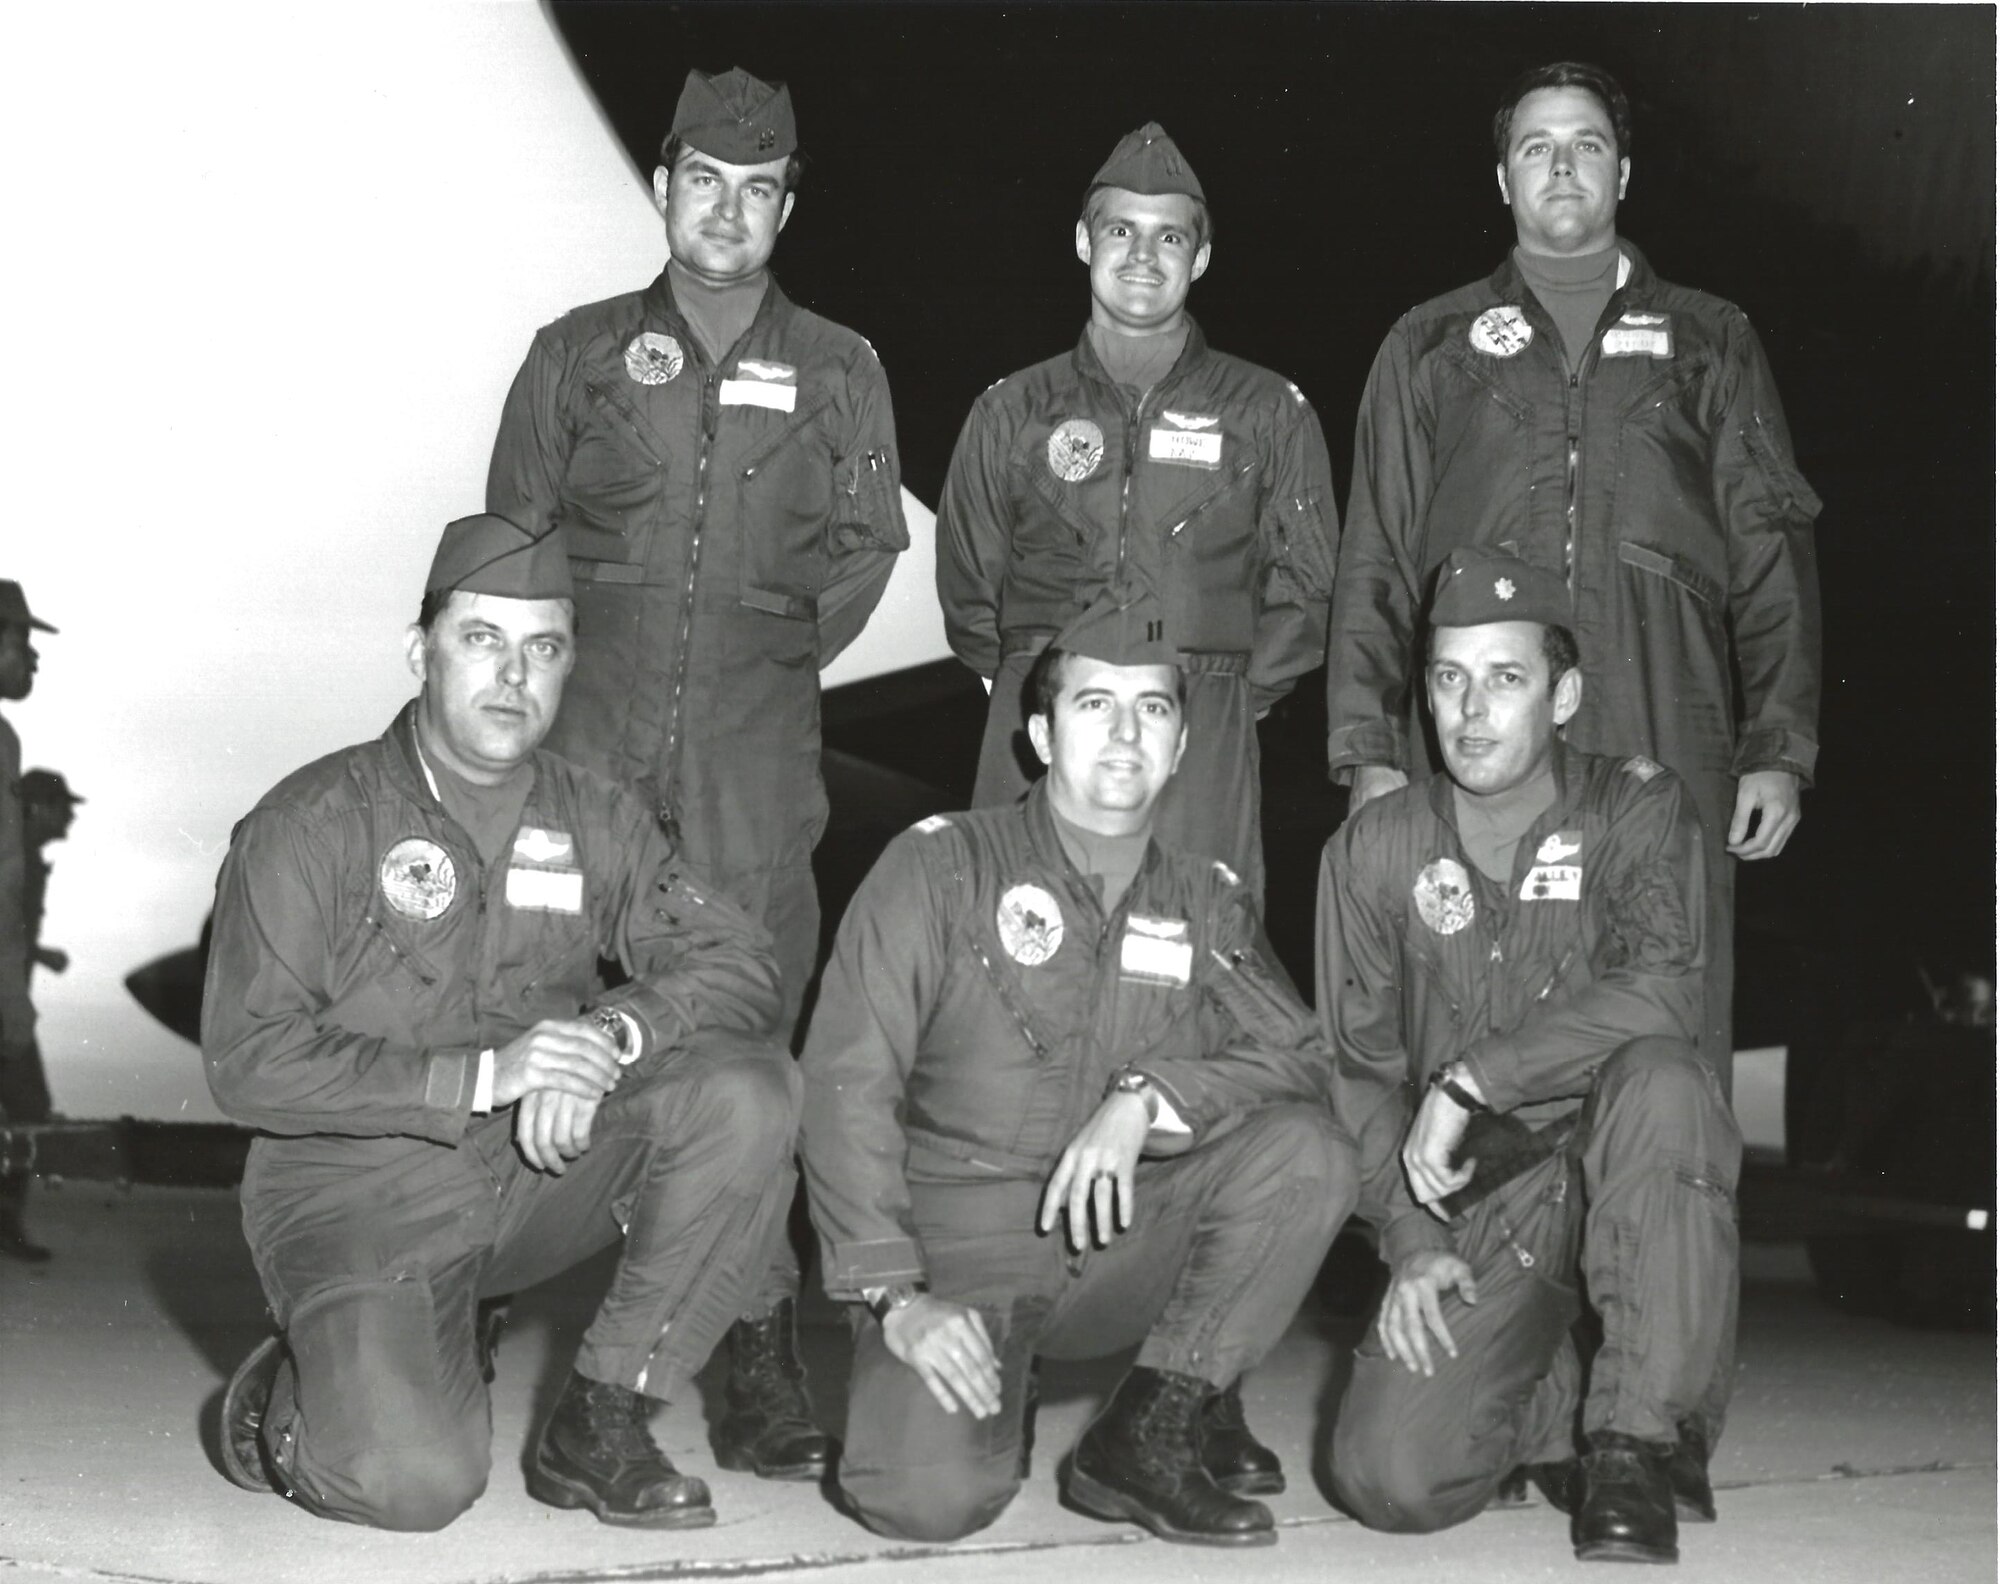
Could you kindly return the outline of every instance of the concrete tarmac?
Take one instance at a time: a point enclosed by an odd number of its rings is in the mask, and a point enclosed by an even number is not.
[[[1332,1509],[1312,1457],[1343,1383],[1353,1324],[1306,1313],[1245,1389],[1253,1425],[1285,1456],[1292,1488],[1271,1502],[1283,1528],[1278,1546],[1244,1553],[1180,1547],[1066,1511],[1057,1500],[1054,1471],[1120,1366],[1052,1366],[1046,1379],[1034,1478],[1007,1514],[977,1539],[951,1547],[900,1546],[860,1530],[815,1489],[716,1471],[698,1400],[671,1405],[655,1433],[679,1466],[710,1481],[721,1520],[709,1531],[648,1535],[538,1505],[522,1488],[521,1461],[601,1287],[602,1262],[521,1297],[502,1345],[493,1401],[495,1468],[486,1497],[444,1533],[409,1537],[335,1525],[227,1484],[215,1465],[215,1425],[222,1382],[265,1325],[231,1192],[73,1183],[36,1192],[30,1225],[58,1253],[47,1267],[0,1263],[0,1584],[280,1584],[364,1580],[369,1584],[586,1584],[719,1578],[823,1578],[827,1584],[1014,1584],[1018,1581],[1123,1581],[1476,1580],[1488,1584],[1578,1576],[1563,1516],[1542,1505],[1489,1513],[1456,1530],[1427,1538],[1374,1535]],[[1996,1575],[1994,1337],[1914,1330],[1836,1314],[1819,1301],[1796,1245],[1747,1248],[1738,1389],[1727,1436],[1714,1461],[1721,1522],[1683,1528],[1681,1576],[1690,1580],[1991,1581]],[[845,1328],[829,1306],[813,1304],[805,1334],[815,1393],[836,1429],[845,1374]]]

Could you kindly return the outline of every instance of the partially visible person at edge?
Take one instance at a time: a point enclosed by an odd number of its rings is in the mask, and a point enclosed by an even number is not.
[[[1105,598],[1042,650],[1030,672],[1030,738],[1048,773],[1020,803],[924,820],[889,845],[843,919],[807,1044],[803,1157],[831,1295],[855,1305],[856,1345],[839,1487],[860,1520],[881,1533],[922,1541],[956,1540],[993,1522],[1031,1471],[1037,1356],[1097,1357],[1138,1346],[1137,1358],[1063,1470],[1065,1498],[1098,1518],[1132,1520],[1171,1542],[1245,1546],[1276,1541],[1271,1511],[1251,1496],[1285,1489],[1278,1458],[1251,1436],[1232,1387],[1282,1336],[1356,1197],[1353,1147],[1327,1108],[1329,1060],[1308,1012],[1260,948],[1255,903],[1232,870],[1159,841],[1152,816],[1189,740],[1178,651],[1158,602],[1143,594],[1127,605]]]
[[[1391,1282],[1337,1414],[1331,1463],[1339,1499],[1371,1528],[1426,1533],[1466,1521],[1494,1501],[1523,1501],[1530,1480],[1567,1513],[1579,1559],[1675,1562],[1679,1518],[1714,1519],[1707,1467],[1732,1386],[1737,1288],[1735,1195],[1742,1145],[1718,1078],[1694,1047],[1703,995],[1704,854],[1693,802],[1680,779],[1648,758],[1584,754],[1558,735],[1578,717],[1597,678],[1579,665],[1567,586],[1556,572],[1476,547],[1459,547],[1442,566],[1430,619],[1424,680],[1446,774],[1369,801],[1328,843],[1321,873],[1318,1006],[1337,1060],[1336,1109],[1362,1142],[1362,1215],[1378,1228]],[[1579,1353],[1586,1304],[1602,1339]]]
[[[32,1175],[33,1150],[24,1137],[5,1130],[7,1124],[37,1124],[50,1118],[51,1100],[36,1034],[36,1015],[30,992],[34,940],[30,924],[32,873],[21,796],[20,738],[6,720],[0,717],[0,1132],[0,1255],[32,1264],[48,1261],[51,1251],[28,1235],[24,1217]],[[26,700],[33,688],[39,658],[31,636],[35,630],[54,634],[57,629],[32,614],[20,583],[0,579],[0,703]]]
[[[47,888],[53,867],[44,850],[50,843],[67,840],[77,807],[87,800],[72,791],[61,772],[38,768],[24,772],[19,781],[27,871],[27,886],[24,913],[31,968],[40,967],[58,975],[67,971],[70,959],[66,950],[44,945],[41,932],[45,917]]]
[[[1017,801],[1038,771],[1027,743],[1024,680],[1039,649],[1105,591],[1146,591],[1158,599],[1176,636],[1188,694],[1189,753],[1155,815],[1163,842],[1226,862],[1262,901],[1258,720],[1323,658],[1338,528],[1329,457],[1317,417],[1299,389],[1277,374],[1210,347],[1185,304],[1213,258],[1214,226],[1202,184],[1167,132],[1151,122],[1121,140],[1086,188],[1074,248],[1089,275],[1090,317],[1074,349],[997,382],[976,401],[957,444],[937,513],[937,582],[950,646],[991,691],[973,799],[979,808]]]
[[[767,267],[797,199],[801,166],[790,90],[735,70],[688,74],[652,182],[670,259],[650,287],[572,311],[539,332],[505,402],[488,476],[488,510],[560,525],[578,585],[578,660],[549,747],[638,790],[674,844],[773,935],[786,1000],[781,1034],[791,1040],[818,949],[820,914],[810,859],[828,817],[820,764],[819,671],[861,633],[907,540],[889,386],[865,339],[790,302]],[[730,1340],[729,1411],[715,1427],[715,1449],[724,1466],[778,1479],[819,1480],[833,1449],[814,1421],[793,1336],[800,1271],[783,1226]]]
[[[1662,280],[1615,223],[1631,172],[1630,109],[1616,81],[1596,67],[1566,61],[1527,72],[1509,89],[1492,123],[1500,194],[1513,213],[1518,245],[1489,278],[1418,306],[1395,325],[1376,358],[1359,412],[1352,487],[1331,628],[1327,685],[1330,769],[1352,785],[1351,809],[1435,768],[1419,724],[1418,602],[1441,562],[1461,544],[1503,548],[1564,577],[1588,688],[1567,735],[1571,745],[1594,753],[1649,756],[1679,774],[1700,810],[1708,857],[1707,994],[1699,1046],[1728,1089],[1732,1054],[1734,861],[1776,858],[1796,829],[1818,754],[1820,607],[1812,526],[1821,504],[1797,468],[1772,372],[1747,317],[1730,302]]]
[[[679,1472],[651,1439],[647,1419],[699,1371],[735,1314],[792,1194],[799,1075],[775,1032],[782,1002],[767,932],[698,879],[629,790],[539,748],[559,707],[574,655],[573,584],[555,534],[482,515],[446,527],[405,652],[421,689],[378,740],[335,752],[282,780],[237,827],[218,882],[201,1033],[209,1086],[224,1114],[257,1130],[242,1183],[245,1230],[279,1332],[258,1345],[234,1374],[223,1399],[222,1458],[231,1480],[328,1517],[400,1531],[441,1529],[484,1493],[491,1465],[491,1344],[476,1322],[480,1300],[545,1280],[614,1243],[621,1248],[610,1286],[528,1458],[527,1486],[536,1499],[620,1525],[679,1529],[715,1521],[707,1486]]]

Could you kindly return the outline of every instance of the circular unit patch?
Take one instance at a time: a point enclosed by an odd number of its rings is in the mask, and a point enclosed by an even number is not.
[[[398,841],[384,856],[379,867],[379,881],[384,898],[399,915],[416,920],[433,920],[448,910],[456,894],[456,872],[450,856],[440,845],[427,839],[412,837]]]
[[[1515,356],[1531,344],[1535,333],[1518,306],[1506,305],[1485,310],[1471,325],[1468,338],[1474,349],[1488,355],[1504,358]]]
[[[642,385],[653,386],[664,384],[672,380],[681,372],[684,365],[684,352],[673,336],[645,330],[630,343],[623,354],[629,378]]]
[[[1040,886],[1024,883],[1008,888],[999,902],[996,922],[1002,945],[1014,961],[1028,967],[1038,966],[1053,957],[1062,944],[1064,929],[1060,907],[1052,896]]]
[[[1104,448],[1103,431],[1091,419],[1067,419],[1051,432],[1046,449],[1048,466],[1054,476],[1066,482],[1077,483],[1089,478],[1102,462]]]
[[[1420,916],[1428,927],[1440,935],[1453,935],[1472,923],[1475,915],[1475,899],[1467,871],[1453,858],[1439,858],[1423,868],[1413,888],[1413,896]]]

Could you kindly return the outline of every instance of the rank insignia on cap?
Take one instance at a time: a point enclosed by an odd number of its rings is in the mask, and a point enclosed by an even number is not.
[[[685,355],[673,335],[646,330],[633,339],[624,350],[624,361],[629,378],[642,385],[655,386],[670,382],[683,370]]]
[[[783,83],[766,83],[737,67],[712,76],[697,70],[688,72],[669,134],[683,138],[690,147],[731,164],[756,163],[793,153],[797,147],[796,123],[788,87]]]
[[[1569,591],[1562,576],[1490,547],[1471,545],[1454,549],[1438,569],[1429,617],[1432,627],[1471,627],[1497,622],[1536,622],[1545,625],[1569,627],[1573,620]]]
[[[1109,186],[1147,196],[1179,193],[1205,203],[1205,196],[1199,180],[1173,140],[1158,122],[1150,122],[1123,137],[1092,179],[1091,187]]]
[[[1512,580],[1504,577],[1497,580],[1494,585],[1494,590],[1496,597],[1503,601],[1511,601],[1514,597],[1516,590]]]

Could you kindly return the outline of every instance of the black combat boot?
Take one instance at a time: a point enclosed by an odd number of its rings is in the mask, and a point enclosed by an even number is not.
[[[653,1440],[647,1422],[654,1405],[641,1394],[618,1385],[591,1380],[573,1371],[537,1444],[526,1480],[530,1493],[543,1502],[564,1509],[587,1507],[606,1524],[654,1528],[691,1528],[713,1524],[716,1518],[705,1482],[679,1473]]]
[[[236,1485],[250,1491],[269,1493],[274,1491],[261,1442],[261,1429],[275,1380],[286,1357],[283,1338],[275,1334],[262,1340],[236,1369],[227,1386],[222,1403],[220,1433],[220,1456],[225,1474]]]
[[[1077,1444],[1064,1483],[1064,1495],[1074,1506],[1096,1517],[1136,1521],[1164,1540],[1192,1544],[1240,1546],[1276,1543],[1274,1519],[1263,1503],[1241,1499],[1219,1488],[1201,1462],[1199,1416],[1213,1388],[1199,1378],[1135,1366]]]
[[[1667,1468],[1678,1520],[1684,1522],[1714,1523],[1717,1517],[1704,1437],[1693,1421],[1681,1421],[1678,1441]],[[1490,1506],[1525,1505],[1529,1481],[1540,1490],[1545,1502],[1568,1515],[1575,1512],[1582,1480],[1582,1460],[1572,1458],[1556,1461],[1518,1465],[1503,1481]]]
[[[1668,1467],[1675,1450],[1671,1444],[1651,1442],[1614,1432],[1598,1432],[1589,1437],[1589,1449],[1583,1460],[1580,1493],[1570,1526],[1577,1559],[1669,1563],[1678,1562],[1676,1509]]]
[[[817,1425],[804,1385],[804,1370],[796,1349],[794,1300],[784,1299],[762,1320],[739,1320],[727,1334],[730,1366],[725,1388],[725,1411],[711,1438],[719,1465],[727,1470],[754,1472],[758,1477],[775,1480],[818,1481],[826,1476],[835,1451],[833,1440]]]
[[[1248,1427],[1238,1382],[1210,1396],[1202,1407],[1199,1424],[1202,1464],[1219,1489],[1241,1496],[1280,1494],[1287,1488],[1280,1457],[1257,1439]]]

